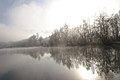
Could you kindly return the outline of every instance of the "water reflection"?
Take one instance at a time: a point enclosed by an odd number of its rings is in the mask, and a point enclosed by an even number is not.
[[[119,73],[120,71],[120,49],[115,49],[108,47],[100,47],[86,46],[88,47],[76,48],[70,48],[66,50],[67,49],[63,50],[56,50],[58,49],[54,50],[54,48],[51,52],[52,57],[54,58],[56,62],[60,64],[61,63],[69,68],[69,69],[74,67],[78,68],[79,65],[83,65],[87,70],[92,70],[93,73],[95,73],[95,71],[99,74],[97,75],[104,76],[106,80],[114,79],[113,78],[115,73]]]
[[[28,48],[20,49],[22,48],[12,49],[1,49],[0,52],[0,64],[2,64],[3,66],[0,65],[0,80],[12,80],[16,79],[23,80],[71,80],[86,80],[84,79],[91,80],[119,80],[120,76],[119,71],[120,73],[120,49],[114,49],[109,47],[91,46],[87,46],[85,47],[68,47],[64,48],[60,47],[48,48]],[[14,73],[14,78],[10,79],[13,75]],[[28,75],[32,75],[33,73],[33,77]],[[7,63],[7,58],[8,60],[9,63]],[[4,67],[8,66],[8,68],[6,68]],[[2,68],[5,68],[3,70],[2,72]],[[14,56],[11,58],[9,57]],[[13,64],[12,66],[9,65]],[[14,65],[13,63],[11,62],[14,62]],[[24,71],[25,69],[26,71],[26,72]],[[27,73],[30,72],[32,73]]]

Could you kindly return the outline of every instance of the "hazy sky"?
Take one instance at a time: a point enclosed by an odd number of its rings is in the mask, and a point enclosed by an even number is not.
[[[90,19],[95,16],[104,11],[108,13],[108,14],[117,13],[120,9],[120,0],[0,0],[0,41],[12,41],[19,40],[27,38],[33,34],[38,33],[44,37],[50,35],[53,30],[62,26],[66,23],[72,27],[79,26],[84,17],[84,19]]]

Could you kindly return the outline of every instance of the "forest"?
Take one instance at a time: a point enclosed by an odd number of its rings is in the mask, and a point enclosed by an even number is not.
[[[34,35],[33,35],[26,39],[14,42],[0,42],[0,48],[23,47],[28,47],[41,46],[45,47],[56,46],[77,46],[94,45],[105,45],[107,46],[115,44],[115,45],[119,45],[120,43],[120,10],[118,13],[114,14],[113,14],[109,16],[105,13],[98,16],[97,17],[94,21],[93,24],[90,24],[87,20],[83,20],[83,22],[79,27],[69,28],[69,25],[65,24],[64,26],[59,29],[54,30],[50,36],[45,38],[44,38],[37,33]]]

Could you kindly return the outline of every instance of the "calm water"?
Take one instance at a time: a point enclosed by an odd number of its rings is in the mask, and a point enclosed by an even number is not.
[[[104,47],[93,47],[90,46],[86,47],[73,47],[75,48],[70,47],[52,48],[28,48],[20,48],[4,49],[0,49],[0,80],[120,80],[120,73],[119,75],[120,69],[120,49],[115,49]]]

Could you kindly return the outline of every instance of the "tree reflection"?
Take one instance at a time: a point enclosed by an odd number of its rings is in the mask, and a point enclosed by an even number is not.
[[[100,47],[96,46],[98,47],[90,46],[86,46],[88,47],[76,48],[78,47],[74,48],[69,48],[65,49],[61,48],[57,49],[59,48],[55,49],[57,48],[52,48],[50,54],[51,52],[51,57],[53,57],[56,62],[60,64],[64,64],[63,65],[68,67],[69,69],[74,67],[78,68],[80,66],[78,65],[83,65],[87,69],[89,70],[90,68],[93,72],[96,70],[98,74],[102,76],[102,74],[105,74],[106,77],[111,71],[114,73],[119,73],[120,71],[120,49],[114,49],[109,47],[105,47],[101,46],[103,47],[98,46]]]
[[[83,65],[87,70],[92,70],[93,74],[95,71],[96,70],[98,74],[102,76],[102,74],[105,74],[107,76],[110,71],[114,72],[112,73],[119,73],[120,71],[120,49],[112,48],[104,46],[105,47],[101,46],[87,46],[85,47],[63,47],[65,48],[61,47],[44,48],[27,49],[22,50],[20,49],[21,50],[16,50],[16,53],[20,53],[24,54],[29,55],[35,59],[36,59],[40,60],[41,58],[42,57],[43,57],[45,53],[49,53],[51,54],[51,58],[53,58],[56,62],[57,63],[61,65],[61,64],[65,66],[70,69],[75,67],[78,68],[79,68],[79,65]]]
[[[92,70],[93,74],[95,71],[101,76],[103,76],[104,73],[105,78],[109,80],[113,78],[110,77],[113,77],[111,73],[110,75],[111,71],[113,73],[120,73],[120,49],[118,48],[112,48],[104,46],[105,47],[101,46],[87,46],[85,47],[60,47],[44,48],[43,47],[39,48],[25,49],[9,50],[8,53],[18,53],[22,54],[29,55],[35,59],[39,60],[43,57],[45,53],[51,54],[51,56],[50,57],[54,59],[54,61],[60,65],[63,65],[70,69],[75,67],[78,68],[79,68],[79,65],[83,65],[87,70]],[[7,52],[3,51],[5,50],[1,51],[3,54]],[[109,76],[109,79],[108,77]]]

